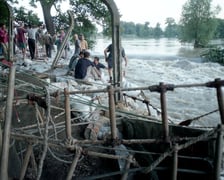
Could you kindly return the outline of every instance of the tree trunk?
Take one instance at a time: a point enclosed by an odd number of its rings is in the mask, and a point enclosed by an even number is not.
[[[52,35],[56,34],[55,33],[55,29],[52,17],[50,12],[51,10],[52,4],[50,3],[48,3],[41,1],[40,2],[43,12],[44,19],[46,26],[47,31]]]
[[[202,44],[198,41],[200,40],[195,40],[194,44],[194,48],[202,48],[206,46]]]

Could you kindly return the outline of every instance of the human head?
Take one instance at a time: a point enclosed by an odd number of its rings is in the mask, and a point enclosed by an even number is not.
[[[90,52],[88,51],[84,51],[84,58],[89,58],[90,56]]]
[[[80,40],[84,40],[84,35],[82,34],[80,34],[79,37]]]
[[[76,34],[74,34],[74,40],[77,40],[78,39],[78,35]]]
[[[79,54],[80,58],[84,58],[84,51],[81,51]]]
[[[95,56],[94,59],[94,63],[97,64],[99,63],[99,57]]]

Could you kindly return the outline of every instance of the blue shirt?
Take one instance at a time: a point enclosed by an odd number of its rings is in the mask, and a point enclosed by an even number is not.
[[[83,58],[81,59],[79,59],[76,65],[75,70],[75,78],[78,79],[84,79],[87,73],[87,70],[89,66],[94,66],[94,63],[87,59]]]
[[[94,62],[94,66],[98,69],[96,70],[100,70],[100,68],[106,68],[105,65],[104,65],[101,63],[95,64]]]

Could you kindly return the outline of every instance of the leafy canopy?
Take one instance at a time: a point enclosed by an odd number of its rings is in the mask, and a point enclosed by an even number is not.
[[[188,0],[184,5],[182,9],[182,13],[180,23],[181,29],[180,34],[181,32],[180,40],[184,42],[190,42],[194,41],[194,47],[206,46],[213,36],[214,33],[216,29],[217,24],[215,20],[215,15],[219,14],[220,8],[218,5],[214,10],[211,5],[212,0]]]

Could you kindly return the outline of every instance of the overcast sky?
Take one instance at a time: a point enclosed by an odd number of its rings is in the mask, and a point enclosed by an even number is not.
[[[149,22],[150,26],[155,27],[155,26],[158,21],[161,25],[161,27],[164,27],[164,24],[167,17],[171,17],[175,19],[177,24],[178,23],[180,18],[183,4],[187,2],[187,0],[114,0],[118,8],[121,15],[122,15],[120,20],[129,22],[131,21],[137,23],[142,23]],[[213,6],[220,5],[222,9],[218,17],[224,19],[224,0],[213,0],[212,2]],[[25,1],[20,1],[20,5],[28,4],[28,0],[23,0]],[[40,18],[43,19],[42,12],[40,7],[39,5],[38,12],[39,10],[39,15],[41,14]],[[63,9],[67,11],[68,5],[69,4],[65,5]],[[36,12],[37,13],[35,9],[34,12]]]
[[[147,21],[150,22],[150,26],[155,26],[158,21],[163,27],[167,17],[173,17],[176,21],[177,24],[179,20],[181,15],[183,4],[188,1],[186,0],[114,0],[122,16],[121,19],[123,21],[131,21],[137,23],[143,23]],[[219,15],[220,18],[224,19],[224,0],[213,0],[212,2],[213,6],[220,5],[222,9],[222,10]]]

